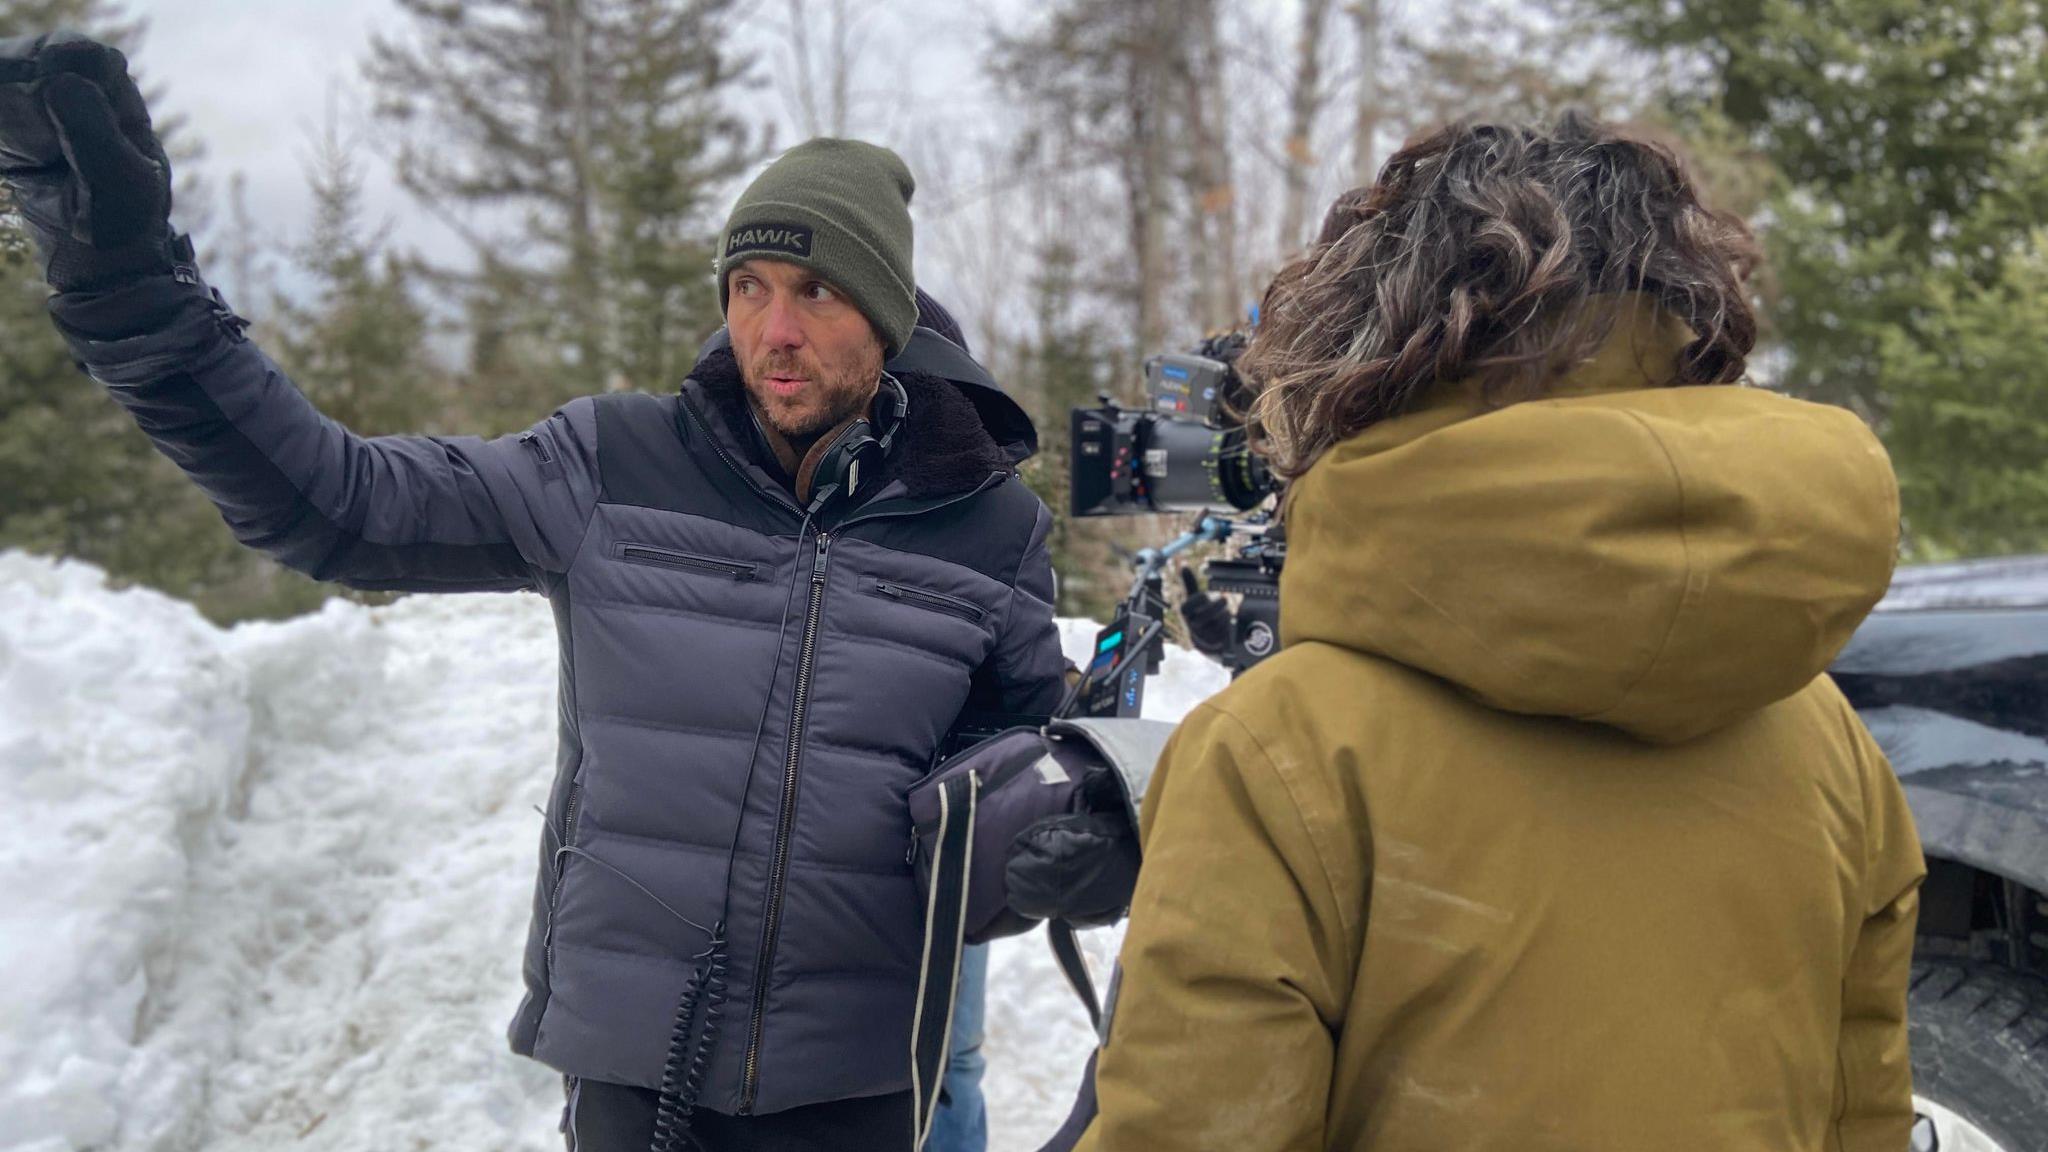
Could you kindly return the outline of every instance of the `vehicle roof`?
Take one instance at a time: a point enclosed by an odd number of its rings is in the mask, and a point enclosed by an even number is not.
[[[1877,607],[1879,612],[1966,608],[2048,608],[2048,554],[2002,557],[1901,567],[1896,572],[1889,591]]]

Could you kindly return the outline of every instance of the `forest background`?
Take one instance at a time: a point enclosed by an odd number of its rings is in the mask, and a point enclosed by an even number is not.
[[[853,135],[897,148],[917,175],[918,276],[961,317],[977,355],[1037,419],[1045,449],[1025,475],[1061,516],[1054,542],[1065,614],[1098,616],[1121,591],[1124,549],[1170,535],[1169,520],[1069,522],[1064,514],[1067,410],[1104,393],[1135,401],[1143,358],[1237,323],[1338,192],[1363,183],[1409,135],[1460,115],[1541,120],[1572,106],[1641,125],[1681,145],[1718,204],[1750,220],[1768,257],[1754,290],[1766,324],[1756,383],[1853,409],[1885,439],[1901,479],[1907,560],[2048,551],[2048,0],[1068,0],[935,4],[925,0],[378,0],[372,35],[326,92],[263,93],[228,68],[217,80],[238,101],[288,98],[326,109],[298,140],[309,218],[258,218],[244,170],[208,157],[231,143],[160,115],[179,176],[177,222],[196,235],[203,265],[281,364],[326,413],[358,431],[497,434],[525,427],[571,397],[609,389],[670,390],[719,321],[709,262],[723,212],[751,174],[782,148],[813,135]],[[196,603],[216,621],[292,615],[336,594],[235,545],[216,512],[69,361],[18,233],[0,216],[0,546],[81,558]],[[0,0],[0,36],[77,27],[122,45],[160,110],[177,109],[149,20],[180,20],[178,42],[234,23],[236,3],[155,6],[144,0]],[[402,189],[401,208],[377,211],[370,189]]]

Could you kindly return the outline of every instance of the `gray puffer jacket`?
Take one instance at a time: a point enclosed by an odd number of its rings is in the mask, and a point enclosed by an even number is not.
[[[780,479],[751,419],[730,351],[712,349],[676,395],[613,394],[577,400],[526,432],[502,438],[358,437],[318,414],[202,287],[163,280],[104,296],[62,295],[52,306],[78,357],[217,504],[239,539],[314,577],[376,590],[538,590],[552,602],[560,639],[560,758],[548,802],[524,972],[527,991],[509,1030],[512,1047],[573,1075],[653,1088],[661,1081],[677,1004],[711,925],[725,918],[730,956],[724,1017],[700,1103],[723,1113],[763,1112],[907,1089],[922,915],[909,864],[906,789],[928,771],[962,708],[1044,714],[1058,701],[1064,670],[1053,620],[1048,511],[1013,472],[1036,445],[1027,419],[964,354],[923,329],[892,366],[911,400],[898,448],[870,498],[807,517]]]

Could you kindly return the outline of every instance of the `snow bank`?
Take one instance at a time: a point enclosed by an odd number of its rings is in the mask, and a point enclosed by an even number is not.
[[[222,652],[221,636],[188,606],[152,594],[108,592],[97,570],[0,553],[0,768],[8,831],[0,842],[0,972],[0,1141],[35,1151],[158,1144],[185,1137],[202,1070],[181,1057],[183,1038],[166,1035],[164,989],[174,981],[174,957],[195,908],[192,863],[233,800],[246,771],[249,719],[244,671]]]
[[[509,1054],[501,1033],[515,1001],[541,803],[552,765],[555,654],[550,614],[534,596],[417,597],[377,610],[337,602],[301,620],[218,631],[183,604],[146,591],[112,592],[93,568],[0,553],[0,793],[11,834],[0,838],[0,1081],[0,1148],[12,1152],[297,1148],[351,1152],[407,1147],[556,1149],[559,1082],[547,1069]],[[1000,944],[992,960],[988,1050],[994,1149],[1031,1149],[1062,1119],[1090,1039],[1085,1019],[1038,935]],[[1221,669],[1176,649],[1153,684],[1147,713],[1173,719],[1227,680]],[[1093,626],[1062,622],[1069,654],[1086,655]],[[1117,934],[1103,931],[1086,942],[1092,959],[1105,968]]]

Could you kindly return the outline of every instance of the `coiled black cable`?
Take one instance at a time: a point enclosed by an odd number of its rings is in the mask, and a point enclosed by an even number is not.
[[[709,947],[701,956],[703,963],[692,975],[678,1004],[660,1088],[651,1152],[690,1152],[692,1145],[689,1136],[690,1120],[705,1081],[725,998],[727,958],[725,926],[722,920],[714,929]]]
[[[749,756],[746,781],[741,793],[725,867],[725,891],[720,917],[711,932],[710,946],[697,957],[703,965],[694,971],[678,1003],[660,1087],[651,1152],[691,1152],[690,1119],[707,1076],[725,998],[727,965],[726,919],[731,898],[731,876],[755,774],[754,769],[780,670],[782,643],[804,566],[793,562],[791,580],[777,632],[776,659]],[[813,516],[806,513],[798,534],[799,544],[809,532]],[[692,1052],[691,1037],[694,1031],[696,1041]]]

